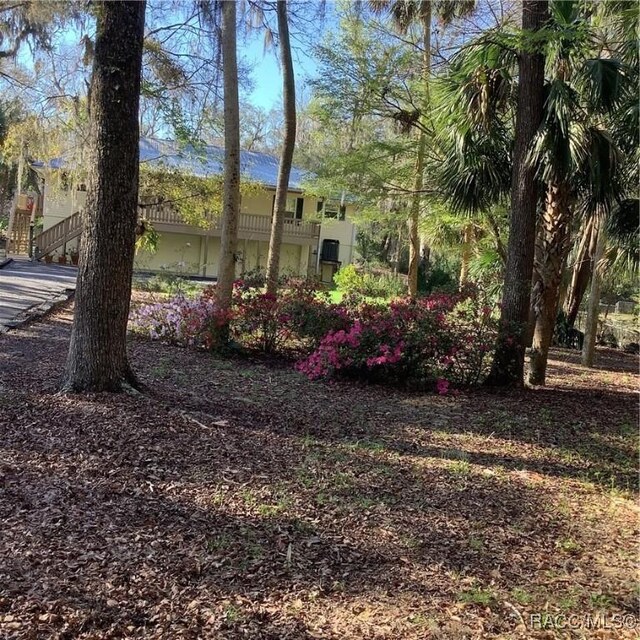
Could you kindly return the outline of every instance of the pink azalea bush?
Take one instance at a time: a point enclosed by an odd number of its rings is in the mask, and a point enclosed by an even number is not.
[[[281,287],[276,297],[239,280],[234,289],[232,312],[227,315],[220,313],[215,302],[215,288],[207,288],[198,299],[192,300],[179,296],[167,302],[144,305],[134,311],[131,320],[132,327],[152,338],[182,345],[211,349],[216,347],[220,327],[228,321],[231,335],[240,345],[268,353],[298,353],[296,368],[311,379],[353,378],[371,382],[433,389],[444,396],[453,386],[477,384],[485,377],[497,334],[497,323],[494,308],[486,305],[475,290],[456,294],[436,294],[415,300],[400,298],[385,304],[363,302],[361,298],[347,298],[340,304],[333,304],[317,284],[294,279]]]
[[[239,342],[268,353],[292,349],[306,351],[318,345],[320,341],[329,331],[348,326],[349,319],[346,311],[338,305],[331,305],[325,292],[317,282],[300,279],[290,279],[280,287],[277,296],[270,295],[242,281],[238,281],[234,289],[234,320],[232,324],[232,332]]]
[[[386,305],[363,304],[351,310],[352,322],[347,329],[329,332],[315,350],[297,364],[297,369],[312,379],[346,377],[403,385],[434,386],[441,395],[447,393],[451,384],[465,385],[478,383],[487,372],[488,359],[497,333],[497,325],[492,310],[480,303],[477,294],[447,295],[440,294],[416,300],[400,299]]]

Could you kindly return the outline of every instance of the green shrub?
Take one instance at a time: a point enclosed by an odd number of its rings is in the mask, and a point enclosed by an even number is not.
[[[339,270],[334,277],[334,281],[337,287],[346,295],[356,295],[374,298],[379,298],[390,299],[402,296],[406,293],[406,285],[401,278],[393,274],[387,273],[379,273],[363,271],[358,271],[354,265],[347,265]]]
[[[337,287],[346,294],[362,294],[363,279],[353,264],[350,264],[341,268],[334,276],[334,282]]]

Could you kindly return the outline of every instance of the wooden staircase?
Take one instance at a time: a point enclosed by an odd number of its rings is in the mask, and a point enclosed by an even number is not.
[[[38,249],[40,257],[49,254],[61,247],[63,248],[63,253],[66,253],[66,244],[80,235],[82,227],[80,212],[77,212],[55,225],[35,236],[34,241]]]

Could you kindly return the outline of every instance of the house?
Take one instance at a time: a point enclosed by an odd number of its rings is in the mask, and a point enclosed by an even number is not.
[[[354,260],[355,227],[352,221],[355,208],[353,203],[307,195],[303,189],[304,171],[293,167],[291,173],[280,265],[282,273],[302,276],[317,275],[325,282],[330,282],[336,270]],[[134,268],[139,271],[156,272],[164,271],[186,275],[216,278],[220,248],[221,225],[217,216],[207,216],[208,226],[189,224],[172,205],[157,201],[140,206],[140,218],[149,223],[160,236],[156,253],[137,251]],[[279,160],[267,154],[241,151],[241,178],[256,185],[249,195],[242,196],[238,238],[238,276],[245,272],[266,267],[272,211],[274,201]],[[64,161],[58,159],[48,163],[36,162],[30,165],[43,182],[42,195],[42,232],[34,237],[40,255],[65,256],[77,247],[81,230],[80,212],[86,201],[86,186],[66,178]],[[200,177],[222,175],[224,150],[214,146],[194,147],[180,145],[174,142],[143,138],[140,142],[140,162],[152,168],[181,171]]]

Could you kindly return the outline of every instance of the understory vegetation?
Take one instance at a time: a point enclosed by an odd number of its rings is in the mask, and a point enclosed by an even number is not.
[[[183,346],[212,350],[220,347],[219,335],[221,326],[228,325],[235,343],[246,349],[287,356],[296,360],[296,369],[311,379],[350,378],[416,388],[436,389],[440,393],[446,393],[451,385],[462,386],[480,383],[486,375],[497,332],[497,309],[487,304],[478,290],[470,285],[457,294],[433,294],[418,298],[372,299],[363,294],[368,289],[352,286],[355,278],[350,275],[341,303],[332,302],[329,293],[313,280],[288,279],[275,295],[263,291],[259,281],[237,280],[230,312],[221,312],[215,301],[215,286],[211,286],[194,297],[178,294],[168,300],[138,305],[132,314],[131,325],[134,330],[153,339]],[[338,285],[343,284],[344,279],[337,278]]]

